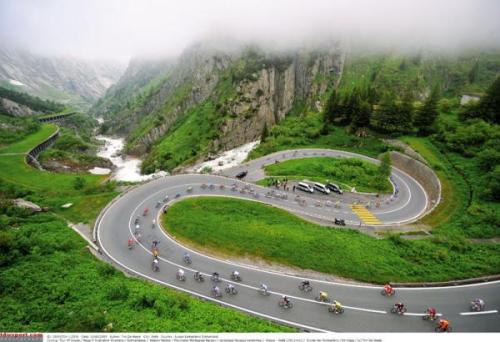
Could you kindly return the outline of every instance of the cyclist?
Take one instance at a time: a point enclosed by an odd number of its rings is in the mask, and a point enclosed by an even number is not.
[[[216,284],[212,289],[213,292],[216,297],[219,297],[221,295],[219,287]]]
[[[154,218],[152,221],[152,228],[155,228],[156,222],[156,221]]]
[[[154,258],[153,263],[153,269],[156,271],[160,270],[159,269],[159,260],[156,258]]]
[[[384,290],[385,294],[389,296],[393,294],[394,290],[390,284],[386,284],[385,286],[384,284]]]
[[[198,271],[196,271],[194,275],[194,279],[197,280],[201,281],[203,277],[201,273]]]
[[[140,242],[142,238],[141,234],[139,232],[135,232],[134,235],[136,240]]]
[[[186,263],[191,263],[191,257],[189,253],[188,252],[184,252],[184,256],[183,258]]]
[[[289,307],[291,302],[290,301],[290,300],[285,294],[282,298],[284,305],[284,306]]]
[[[428,307],[426,312],[429,320],[434,320],[438,317],[436,316],[437,312],[436,309],[432,307]]]
[[[147,209],[146,207],[143,212],[143,216],[147,216],[147,215],[149,211],[148,207]]]
[[[320,291],[319,293],[319,297],[318,297],[320,301],[326,302],[328,299],[328,294],[325,292],[324,291]]]
[[[394,304],[394,308],[395,308],[397,313],[402,313],[404,312],[404,308],[405,308],[403,303],[399,302],[398,302]]]
[[[177,275],[178,279],[182,280],[183,278],[184,280],[184,270],[182,269],[180,269],[177,271]]]
[[[476,298],[471,302],[471,306],[472,310],[477,311],[481,311],[484,309],[485,305],[485,304],[484,300],[480,299],[481,298]]]
[[[152,248],[156,248],[158,246],[159,242],[160,241],[154,240],[152,242]]]
[[[449,321],[445,319],[440,319],[438,324],[438,328],[442,331],[448,331],[449,327]]]
[[[219,276],[218,272],[213,272],[212,277],[213,280],[215,281],[219,281]]]
[[[338,313],[342,311],[343,307],[341,303],[336,300],[334,300],[331,306],[332,311]]]
[[[267,294],[268,290],[268,286],[266,284],[262,283],[260,286],[260,288],[263,293]]]
[[[233,285],[229,283],[226,285],[226,289],[227,293],[233,293],[235,288],[234,285]]]
[[[232,274],[233,278],[233,279],[237,280],[240,279],[240,276],[238,271],[236,269],[235,272],[234,270]]]
[[[134,243],[134,241],[132,237],[128,239],[128,243],[126,244],[128,244],[128,248],[131,249],[133,247]]]

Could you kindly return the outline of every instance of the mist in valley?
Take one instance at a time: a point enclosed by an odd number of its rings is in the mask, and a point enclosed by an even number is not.
[[[26,49],[39,54],[125,61],[132,57],[175,57],[194,42],[209,42],[219,48],[228,49],[251,43],[270,50],[287,50],[311,46],[315,47],[337,41],[350,48],[380,51],[393,50],[412,52],[425,50],[443,53],[455,53],[471,49],[498,49],[500,45],[500,2],[493,0],[477,0],[407,1],[396,0],[374,1],[365,0],[353,1],[291,0],[265,1],[261,0],[245,1],[216,0],[210,1],[164,1],[150,0],[142,1],[122,0],[104,1],[95,0],[75,1],[51,0],[38,1],[32,0],[0,0],[0,38],[2,46]]]

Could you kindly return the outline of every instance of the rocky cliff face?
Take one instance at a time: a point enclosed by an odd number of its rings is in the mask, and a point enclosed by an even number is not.
[[[222,136],[214,142],[214,150],[227,150],[260,138],[265,125],[269,128],[281,120],[296,106],[320,110],[322,96],[327,90],[328,86],[332,86],[337,78],[342,67],[342,60],[340,52],[334,49],[311,55],[307,53],[297,53],[290,57],[289,62],[285,68],[274,65],[264,68],[254,75],[255,80],[247,79],[241,81],[236,87],[237,97],[227,105],[231,115],[222,127]]]
[[[213,133],[214,126],[208,123],[211,130],[210,152],[232,148],[260,138],[265,125],[268,129],[294,111],[300,114],[299,108],[319,110],[323,94],[336,82],[342,69],[342,52],[336,44],[320,50],[310,50],[275,53],[269,53],[257,48],[241,48],[228,52],[201,44],[186,50],[176,61],[171,61],[165,69],[158,68],[157,78],[148,77],[148,81],[139,86],[129,75],[147,75],[146,66],[141,73],[138,62],[131,64],[118,84],[111,88],[106,96],[92,111],[100,111],[109,121],[110,132],[127,134],[128,152],[139,155],[148,154],[147,164],[152,158],[162,158],[158,146],[181,126],[185,116],[196,115],[196,108],[205,106],[209,102],[214,105],[214,114],[212,119],[217,121],[216,134]],[[120,97],[116,95],[115,88],[134,89],[127,100],[122,97],[119,102],[129,102],[126,106],[103,109],[102,103],[106,102],[111,103]]]
[[[90,62],[67,57],[48,57],[35,55],[29,52],[2,47],[0,51],[0,84],[22,92],[26,92],[39,97],[75,106],[81,109],[86,109],[101,97],[109,86],[117,81],[124,69],[119,65],[103,62]]]
[[[2,110],[2,114],[6,114],[11,116],[20,117],[26,117],[42,113],[33,110],[27,106],[20,104],[5,98],[0,98],[0,107]]]

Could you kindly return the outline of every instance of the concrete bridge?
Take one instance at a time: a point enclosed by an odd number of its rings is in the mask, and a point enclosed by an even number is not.
[[[46,123],[54,122],[62,120],[68,117],[69,116],[76,114],[78,112],[67,112],[69,113],[53,114],[49,115],[40,117],[38,119],[39,122]]]

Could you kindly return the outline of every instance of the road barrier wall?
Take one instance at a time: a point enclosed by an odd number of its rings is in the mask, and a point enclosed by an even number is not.
[[[399,152],[394,151],[390,153],[393,166],[407,173],[419,182],[423,187],[429,198],[428,204],[426,210],[426,214],[433,210],[441,201],[441,184],[439,179],[433,170],[423,163]]]
[[[48,139],[38,145],[28,152],[26,156],[26,162],[31,165],[39,169],[43,169],[42,168],[37,159],[37,158],[41,152],[42,152],[51,146],[52,146],[59,136],[60,131],[58,126],[57,129]]]

